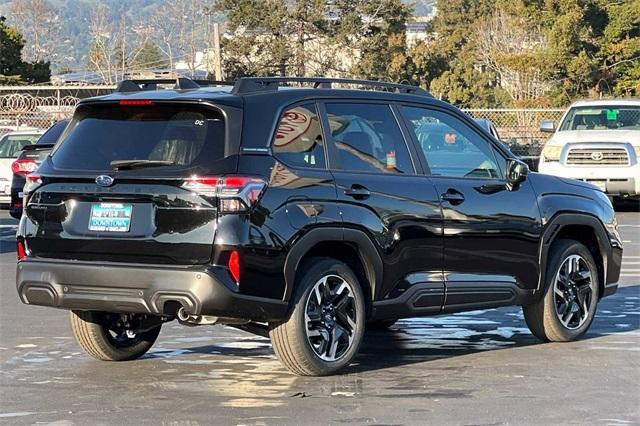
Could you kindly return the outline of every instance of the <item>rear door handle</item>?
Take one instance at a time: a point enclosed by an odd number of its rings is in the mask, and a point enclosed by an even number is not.
[[[454,189],[450,188],[445,193],[441,194],[441,196],[442,200],[446,201],[453,205],[457,205],[462,203],[465,199],[464,195],[460,192]]]
[[[352,197],[355,199],[366,199],[370,196],[370,192],[367,188],[363,186],[358,184],[354,184],[349,188],[344,191],[345,195]]]

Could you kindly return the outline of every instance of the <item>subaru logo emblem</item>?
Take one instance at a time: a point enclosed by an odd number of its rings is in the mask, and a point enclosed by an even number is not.
[[[96,176],[95,183],[99,185],[105,187],[111,186],[113,184],[114,180],[111,176],[105,175],[101,175],[97,177]]]
[[[596,151],[591,153],[591,159],[595,161],[600,161],[602,160],[604,156],[602,152]]]

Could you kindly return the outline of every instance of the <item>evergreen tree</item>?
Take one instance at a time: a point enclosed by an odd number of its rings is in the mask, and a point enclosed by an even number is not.
[[[49,62],[41,61],[31,63],[22,61],[22,50],[24,46],[24,40],[22,36],[16,29],[5,24],[4,17],[0,17],[0,84],[11,84],[36,83],[49,81],[50,77],[50,73]]]

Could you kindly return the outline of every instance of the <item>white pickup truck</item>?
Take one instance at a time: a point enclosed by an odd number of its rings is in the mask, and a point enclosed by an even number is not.
[[[557,129],[552,121],[543,121],[539,130],[554,134],[544,147],[541,154],[538,172],[553,175],[586,181],[599,187],[611,197],[640,198],[640,99],[609,99],[580,101],[572,104],[564,114]]]

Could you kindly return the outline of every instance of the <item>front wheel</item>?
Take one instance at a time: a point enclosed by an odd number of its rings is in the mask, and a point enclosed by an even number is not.
[[[89,311],[71,311],[70,316],[71,326],[75,338],[78,343],[88,354],[97,359],[108,361],[122,361],[135,359],[145,354],[155,342],[161,330],[161,322],[155,318],[150,318],[146,315],[140,314],[124,314]]]
[[[350,268],[340,261],[328,258],[315,258],[305,263],[306,271],[296,282],[296,292],[293,311],[287,322],[270,324],[269,335],[275,352],[279,359],[289,370],[298,375],[313,376],[330,375],[349,364],[358,351],[364,333],[365,319],[365,302],[363,293],[357,278]]]
[[[534,304],[523,306],[524,317],[529,328],[534,335],[543,341],[563,342],[575,340],[585,333],[589,328],[595,315],[599,294],[599,283],[597,266],[589,250],[581,243],[571,240],[560,240],[554,244],[550,251],[546,277],[546,290],[542,299]]]

